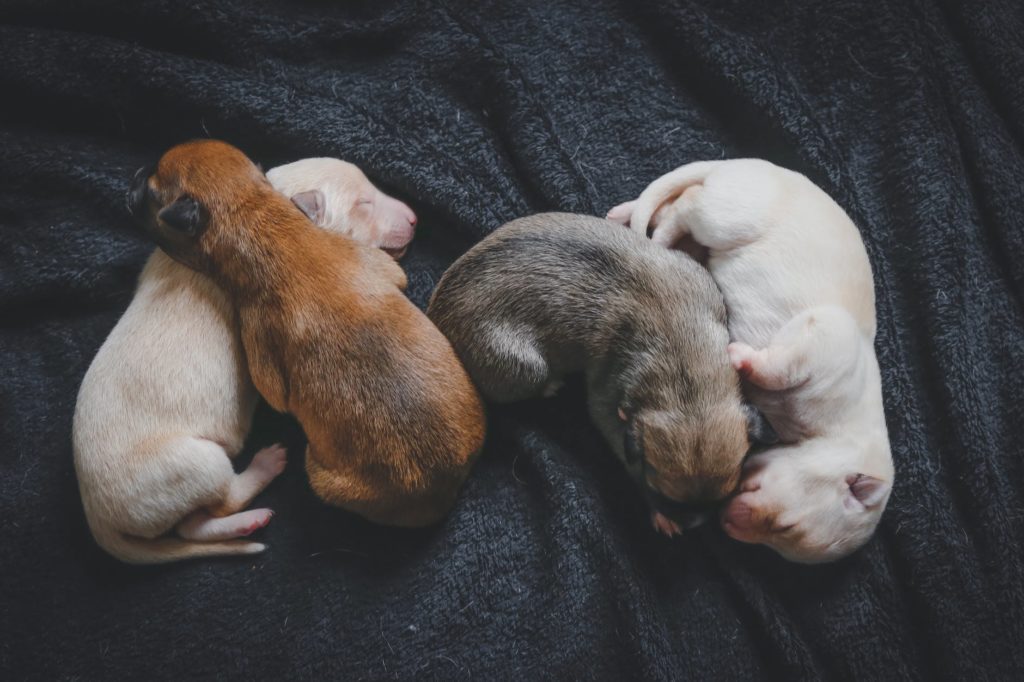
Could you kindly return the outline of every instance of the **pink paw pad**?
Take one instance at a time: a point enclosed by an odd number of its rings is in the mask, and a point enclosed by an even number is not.
[[[727,350],[731,364],[739,373],[745,377],[750,375],[753,370],[753,358],[755,353],[752,348],[743,344],[733,343],[728,346]]]
[[[269,510],[257,512],[255,518],[247,525],[240,530],[240,535],[247,536],[267,526],[273,516],[273,511]]]

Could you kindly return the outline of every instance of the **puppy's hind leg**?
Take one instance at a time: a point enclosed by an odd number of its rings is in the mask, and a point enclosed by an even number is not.
[[[286,450],[280,443],[262,449],[255,454],[249,466],[241,473],[235,476],[224,499],[214,511],[217,515],[223,515],[232,514],[243,509],[275,478],[284,470],[286,463]]]
[[[258,451],[247,469],[239,474],[233,475],[222,500],[208,509],[200,509],[187,516],[176,528],[177,534],[183,538],[200,541],[213,541],[245,536],[267,525],[274,514],[270,509],[256,509],[238,513],[283,470],[286,462],[286,451],[280,443]]]
[[[637,201],[633,200],[618,205],[609,210],[605,218],[610,221],[615,222],[628,227],[633,213],[636,207]]]
[[[176,531],[179,536],[188,540],[204,542],[226,540],[246,536],[266,526],[270,521],[273,515],[273,511],[269,509],[255,509],[222,517],[215,517],[205,510],[199,510],[189,515],[176,527]]]

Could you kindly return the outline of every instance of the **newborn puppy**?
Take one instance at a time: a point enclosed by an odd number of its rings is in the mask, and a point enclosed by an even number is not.
[[[746,463],[739,493],[721,514],[725,531],[739,541],[765,543],[790,560],[811,563],[839,559],[863,545],[873,533],[888,499],[894,474],[882,404],[880,373],[873,347],[876,326],[872,271],[856,226],[829,196],[803,176],[757,159],[690,163],[654,181],[635,202],[613,208],[609,214],[643,234],[653,222],[653,242],[670,247],[686,236],[708,250],[708,267],[723,294],[729,314],[730,358],[747,381],[748,395],[773,425],[783,444],[754,455]]]
[[[323,500],[355,512],[375,522],[405,526],[420,526],[436,522],[448,512],[484,440],[484,416],[480,399],[446,339],[402,293],[406,280],[402,270],[387,254],[340,235],[315,229],[295,205],[275,191],[255,165],[237,149],[222,142],[203,140],[175,146],[162,157],[153,175],[137,180],[130,202],[143,227],[174,259],[207,273],[226,292],[238,316],[243,346],[254,384],[274,409],[296,415],[309,440],[305,465],[313,489]]]
[[[203,556],[256,553],[265,549],[261,543],[238,540],[270,522],[270,509],[240,510],[285,467],[285,450],[278,445],[258,452],[245,472],[235,475],[230,459],[239,453],[249,429],[258,396],[248,374],[231,305],[225,294],[208,278],[181,265],[157,249],[144,267],[132,302],[99,351],[86,374],[79,393],[73,427],[75,465],[87,521],[99,545],[120,560],[132,563],[155,563]],[[368,242],[397,230],[393,223],[379,224],[382,214],[362,212],[355,205],[360,196],[371,194],[364,176],[353,166],[328,159],[299,161],[271,172],[297,204],[308,205],[313,194],[321,210],[313,217],[323,226]],[[394,214],[411,215],[411,211],[388,196],[386,204],[403,207]],[[357,187],[359,192],[338,192],[334,187]]]
[[[332,231],[349,236],[362,243],[382,249],[397,259],[402,257],[414,235],[416,216],[408,206],[378,190],[355,165],[333,158],[310,158],[273,168],[266,175],[271,184],[280,192],[287,196],[317,224]]]
[[[551,212],[518,219],[498,229],[457,260],[443,276],[429,304],[428,315],[448,337],[484,396],[497,402],[510,402],[552,394],[568,373],[585,372],[590,416],[652,506],[654,527],[667,534],[679,533],[679,525],[694,525],[737,487],[742,460],[748,449],[748,422],[753,416],[742,405],[739,378],[728,361],[725,311],[719,292],[705,270],[683,254],[655,247],[640,235],[619,229],[602,219]]]

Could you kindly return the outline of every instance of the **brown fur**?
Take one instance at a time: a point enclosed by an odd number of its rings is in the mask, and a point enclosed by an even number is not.
[[[569,374],[584,373],[590,416],[656,513],[672,517],[685,527],[696,523],[735,490],[749,445],[748,428],[755,418],[743,405],[740,381],[727,356],[728,333],[723,299],[707,271],[687,256],[655,246],[645,237],[598,218],[560,213],[525,216],[501,227],[464,254],[440,279],[427,313],[449,338],[485,398],[498,402],[513,402],[547,395]],[[664,533],[666,522],[654,521]]]
[[[403,271],[388,255],[340,235],[316,229],[290,201],[275,192],[255,165],[236,148],[217,141],[195,141],[168,150],[148,182],[146,228],[173,257],[208,274],[228,293],[237,308],[243,343],[255,386],[275,409],[296,415],[309,440],[306,465],[313,490],[324,500],[386,525],[418,526],[437,522],[450,508],[484,440],[484,414],[481,401],[447,340],[401,292],[407,282]],[[196,201],[202,214],[198,234],[185,237],[157,214],[183,196]]]

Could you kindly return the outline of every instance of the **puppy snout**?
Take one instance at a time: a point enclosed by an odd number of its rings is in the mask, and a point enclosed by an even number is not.
[[[727,506],[722,513],[722,520],[724,524],[739,529],[748,529],[752,525],[753,517],[753,512],[750,506],[745,502],[739,500],[735,500]]]
[[[395,214],[396,218],[393,222],[393,226],[396,236],[403,240],[403,244],[406,244],[413,239],[417,222],[417,217],[410,207],[399,201],[395,200]]]
[[[417,218],[414,212],[406,204],[391,197],[383,195],[381,207],[385,218],[383,222],[386,231],[383,236],[383,249],[397,259],[403,256],[414,236]]]
[[[722,527],[729,536],[742,542],[759,542],[767,531],[768,519],[762,511],[756,508],[741,495],[732,499],[721,513],[720,519]]]

